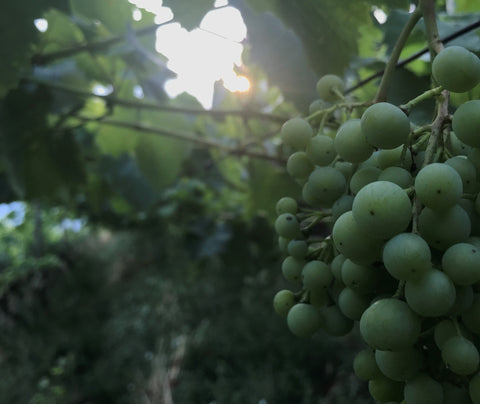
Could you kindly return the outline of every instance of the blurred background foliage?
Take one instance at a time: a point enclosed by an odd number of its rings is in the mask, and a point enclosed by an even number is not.
[[[242,71],[252,83],[247,93],[229,93],[217,85],[212,110],[204,110],[195,98],[185,93],[171,99],[164,90],[164,82],[174,76],[164,55],[155,52],[155,29],[154,15],[143,9],[140,21],[132,17],[137,7],[125,0],[19,0],[2,4],[0,34],[5,40],[0,50],[0,206],[3,217],[0,223],[0,403],[219,403],[370,403],[365,385],[352,376],[351,362],[359,343],[355,331],[348,337],[333,339],[324,334],[302,341],[289,334],[283,320],[274,315],[271,303],[275,291],[286,286],[280,275],[280,254],[272,227],[275,200],[284,195],[299,196],[299,187],[284,173],[285,151],[278,137],[278,130],[285,118],[308,113],[308,106],[315,98],[315,82],[321,74],[334,73],[343,76],[350,87],[383,67],[412,6],[409,1],[285,0],[231,0],[228,4],[240,10],[248,32],[244,44]],[[401,104],[429,87],[429,59],[420,58],[398,70],[388,99]],[[473,0],[438,1],[440,34],[447,35],[480,18],[480,5]],[[215,6],[215,1],[166,0],[162,3],[173,11],[173,21],[193,31]],[[401,57],[407,57],[425,46],[424,27],[419,23]],[[477,29],[455,40],[474,51],[480,51]],[[378,81],[373,81],[354,92],[356,99],[372,99]],[[48,30],[40,33],[32,22],[40,17],[48,21]],[[428,104],[413,118],[419,121],[430,118]],[[382,24],[374,16],[378,9],[389,17]],[[99,86],[110,91],[104,94],[93,91]]]

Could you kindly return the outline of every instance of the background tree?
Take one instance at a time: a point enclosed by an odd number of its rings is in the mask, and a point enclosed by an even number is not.
[[[2,222],[0,236],[0,368],[0,395],[5,403],[316,403],[371,402],[365,386],[352,375],[351,361],[360,344],[355,332],[339,341],[322,334],[310,340],[297,340],[273,312],[272,297],[285,283],[280,272],[281,259],[273,226],[276,201],[282,196],[300,197],[300,188],[285,172],[285,162],[290,150],[280,142],[279,127],[290,117],[308,114],[318,77],[330,72],[343,76],[349,89],[361,81],[354,94],[361,100],[374,99],[379,79],[365,80],[384,68],[413,5],[404,0],[362,1],[332,0],[272,1],[230,0],[228,5],[239,9],[247,27],[242,70],[252,85],[247,93],[229,93],[218,86],[212,109],[203,109],[197,100],[186,93],[170,99],[164,90],[165,81],[174,76],[164,56],[155,52],[155,32],[159,26],[177,22],[188,30],[196,29],[209,11],[216,8],[214,0],[162,2],[173,11],[173,20],[156,25],[153,14],[142,8],[140,21],[133,18],[136,6],[125,0],[19,0],[5,5],[1,16],[0,33],[5,42],[0,51],[0,202],[8,205],[9,215]],[[430,65],[427,59],[418,57],[394,71],[387,96],[389,102],[401,105],[430,87]],[[480,8],[474,1],[437,1],[440,35],[444,38],[479,20]],[[425,49],[425,26],[421,23],[416,25],[400,55],[401,60]],[[479,53],[478,32],[472,29],[451,41]],[[421,122],[433,108],[427,103],[414,110],[410,118]],[[40,17],[48,21],[48,30],[40,33],[32,22]],[[101,96],[97,86],[111,91]],[[469,96],[478,96],[478,86]],[[463,102],[461,94],[453,102]]]

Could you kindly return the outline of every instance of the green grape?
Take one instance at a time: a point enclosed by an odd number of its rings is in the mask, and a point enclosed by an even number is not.
[[[282,273],[284,277],[287,281],[297,283],[301,281],[301,276],[302,272],[305,262],[303,259],[298,259],[291,256],[287,256],[289,257],[285,258],[282,264]]]
[[[317,135],[311,138],[306,148],[306,152],[310,160],[315,164],[319,166],[325,166],[331,163],[334,159],[336,155],[333,138],[325,135]]]
[[[480,100],[472,100],[464,103],[457,109],[453,115],[452,122],[452,126],[455,133],[460,140],[467,145],[473,147],[480,147]]]
[[[480,81],[480,59],[474,54],[463,47],[459,46],[449,46],[437,54],[432,63],[432,72],[433,76],[438,83],[446,89],[450,91],[460,93],[468,91],[474,88]]]
[[[423,165],[425,160],[425,150],[421,150],[416,152],[413,154],[413,161],[412,168],[415,168],[415,170],[412,170],[412,173],[418,173],[419,169],[424,166]]]
[[[410,123],[408,118],[402,110],[391,104],[385,102],[381,102],[372,105],[366,109],[361,118],[361,128],[369,143],[376,147],[383,149],[393,149],[406,143],[410,130]]]
[[[455,156],[445,161],[445,163],[455,169],[460,176],[462,180],[463,188],[463,192],[468,193],[472,193],[475,191],[476,183],[476,171],[475,167],[471,161],[465,156]]]
[[[421,369],[424,363],[424,358],[423,354],[418,348],[411,347],[404,350],[398,351],[388,351],[376,350],[375,355],[375,359],[381,372],[387,377],[396,381],[405,381],[414,377]]]
[[[444,315],[451,309],[455,302],[456,294],[456,290],[453,283],[447,275],[441,271],[433,268],[417,279],[407,281],[405,285],[405,297],[408,304],[413,311],[422,316],[427,317],[436,317]]]
[[[356,194],[365,186],[370,183],[377,181],[380,174],[381,174],[381,170],[379,168],[371,166],[367,166],[359,169],[353,174],[350,180],[349,186],[352,193]]]
[[[286,167],[287,171],[293,178],[298,179],[306,179],[310,174],[313,170],[314,167],[306,153],[302,151],[299,151],[294,153],[288,158]]]
[[[370,303],[370,298],[350,288],[346,287],[340,293],[338,297],[338,306],[341,312],[348,318],[352,320],[360,320],[362,314],[368,307]]]
[[[378,163],[378,167],[383,170],[383,169],[394,166],[399,166],[409,168],[412,163],[412,158],[411,151],[407,148],[404,154],[403,161],[402,159],[402,155],[404,147],[405,146],[401,145],[397,147],[392,149],[383,149],[378,151],[378,158],[377,156]]]
[[[383,262],[388,272],[395,278],[399,280],[407,280],[416,278],[428,271],[431,267],[431,251],[426,241],[418,235],[413,233],[402,233],[393,237],[384,245],[383,254]]]
[[[310,183],[308,181],[303,185],[302,190],[302,199],[309,205],[315,207],[320,207],[323,205],[322,201],[317,198]]]
[[[300,234],[300,226],[296,217],[296,216],[290,213],[283,213],[279,215],[275,222],[275,229],[278,235],[287,239],[292,239],[297,238]]]
[[[284,213],[289,213],[293,215],[297,214],[298,206],[296,200],[290,197],[283,197],[277,202],[276,207],[276,211],[277,215],[280,215]]]
[[[449,247],[442,256],[442,270],[458,285],[471,285],[480,280],[480,251],[472,245],[467,243],[458,243]]]
[[[462,180],[460,176],[454,168],[448,165],[440,163],[432,163],[422,168],[418,173],[415,179],[415,191],[417,196],[424,205],[435,210],[444,210],[453,206],[460,200],[463,190]]]
[[[369,391],[371,395],[376,401],[381,403],[385,403],[389,401],[399,401],[403,399],[403,395],[404,383],[392,380],[382,375],[376,378],[369,381],[368,386]]]
[[[412,379],[406,382],[404,392],[405,400],[407,404],[438,404],[443,403],[444,397],[442,385],[431,377],[424,373],[421,373]]]
[[[277,292],[274,297],[273,302],[273,306],[276,313],[284,317],[287,317],[288,312],[291,308],[296,303],[296,299],[294,293],[289,290],[284,289]]]
[[[333,281],[333,276],[331,273],[330,268],[325,262],[314,260],[306,263],[302,271],[302,276],[303,284],[305,288],[311,291],[315,291],[328,288]]]
[[[373,148],[367,141],[361,130],[360,119],[351,119],[341,125],[334,139],[334,146],[337,153],[344,160],[354,163],[359,163],[369,158],[373,152]]]
[[[313,130],[310,124],[306,120],[297,117],[288,120],[283,124],[281,128],[280,133],[283,143],[294,148],[295,149],[300,150],[305,149],[310,140],[313,135]]]
[[[404,301],[391,298],[384,298],[376,301],[364,312],[360,320],[360,332],[365,342],[375,349],[386,350],[403,350],[412,346],[417,340],[420,334],[421,326],[421,320],[410,308]]]
[[[316,167],[309,177],[308,183],[311,190],[316,199],[330,206],[345,192],[346,184],[345,178],[341,172],[332,167]]]
[[[343,264],[347,258],[342,254],[338,254],[332,261],[330,265],[331,271],[333,276],[335,280],[340,281],[342,281],[342,277],[341,273]]]
[[[351,210],[353,203],[353,199],[355,198],[351,195],[343,195],[338,199],[336,200],[332,206],[332,219],[334,223],[343,213],[344,213]]]
[[[375,359],[375,353],[369,347],[358,352],[354,358],[353,363],[353,367],[355,375],[361,380],[366,381],[378,378],[382,376],[382,374],[379,368]]]
[[[320,78],[317,83],[316,86],[317,93],[322,100],[328,101],[332,102],[337,101],[342,98],[337,93],[343,93],[344,89],[344,84],[343,80],[339,77],[335,75],[331,74],[327,74]]]
[[[472,148],[459,140],[455,133],[456,132],[451,131],[449,139],[450,139],[450,150],[452,155],[457,156],[461,155],[468,156],[472,149]]]
[[[356,222],[351,211],[349,211],[341,215],[334,224],[332,231],[332,235],[335,246],[337,250],[348,258],[357,263],[371,263],[380,258],[381,254],[382,243],[372,237],[366,232],[360,229],[360,228]]]
[[[468,389],[463,386],[459,386],[452,384],[448,382],[442,382],[442,386],[444,394],[444,404],[472,404],[469,394]]]
[[[480,372],[478,372],[470,379],[469,384],[469,391],[470,397],[473,403],[474,404],[480,404]]]
[[[449,339],[444,343],[441,351],[442,359],[448,368],[453,372],[459,375],[469,375],[477,371],[480,359],[479,357],[479,353],[475,345],[469,340],[461,336],[456,336]]]
[[[414,181],[412,176],[409,171],[403,168],[395,166],[391,166],[393,167],[388,167],[381,172],[378,178],[379,181],[388,181],[394,183],[402,188],[407,188],[413,185]]]
[[[418,226],[421,236],[427,241],[430,246],[440,250],[444,250],[454,244],[466,241],[470,234],[471,226],[471,221],[466,211],[457,204],[448,210],[438,212],[426,207],[420,213],[418,222]]]
[[[308,252],[308,245],[306,241],[302,240],[292,240],[288,242],[287,248],[288,254],[294,257],[294,258],[301,259],[305,258]]]
[[[322,324],[322,318],[318,309],[311,305],[304,303],[296,303],[289,311],[287,317],[287,323],[288,327],[293,334],[300,337],[309,337],[319,330]]]
[[[377,271],[374,267],[367,265],[361,265],[355,263],[348,258],[343,264],[341,269],[342,280],[345,285],[360,293],[368,293],[374,291],[377,285],[378,277]]]
[[[367,160],[363,162],[358,165],[358,169],[364,168],[367,167],[374,167],[380,169],[381,169],[379,163],[378,159],[380,150],[377,150],[372,153],[372,154]]]
[[[475,334],[480,334],[480,295],[475,293],[474,297],[473,302],[470,308],[465,311],[461,316],[462,321],[466,328]]]
[[[410,222],[412,213],[412,206],[409,198],[405,191],[397,185],[393,183],[385,181],[376,181],[365,186],[358,192],[354,199],[352,209],[353,215],[360,228],[376,237],[383,238],[389,238],[405,230],[408,226]]]
[[[324,319],[323,330],[329,335],[338,337],[347,335],[352,329],[354,324],[353,320],[350,319],[345,316],[336,305],[333,305],[322,308],[321,312]]]

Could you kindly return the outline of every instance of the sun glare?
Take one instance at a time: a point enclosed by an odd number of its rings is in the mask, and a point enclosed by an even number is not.
[[[210,11],[204,18],[198,28],[188,31],[175,22],[163,26],[157,29],[156,50],[166,56],[168,60],[167,67],[177,74],[176,78],[169,80],[165,83],[165,89],[168,94],[173,97],[183,92],[187,92],[197,98],[205,108],[211,108],[213,99],[214,83],[220,80],[226,89],[233,92],[244,92],[249,90],[250,84],[248,77],[237,75],[234,70],[235,66],[242,66],[242,42],[246,36],[246,27],[239,11],[235,8],[228,6],[228,1],[216,1],[215,5],[220,8]],[[164,21],[168,21],[166,18],[171,10],[165,7],[159,7],[158,0],[128,0],[138,7],[147,9],[158,15],[162,14]]]

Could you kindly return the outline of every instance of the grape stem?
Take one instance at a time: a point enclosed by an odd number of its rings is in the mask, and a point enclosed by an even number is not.
[[[411,32],[422,16],[422,0],[420,0],[418,5],[408,20],[395,44],[385,69],[378,89],[374,101],[376,103],[386,101],[387,97],[388,88],[394,73],[401,53]]]
[[[311,121],[322,116],[323,120],[336,110],[345,108],[348,109],[360,108],[370,106],[373,102],[361,102],[351,103],[346,102],[342,103],[335,104],[330,107],[319,110],[304,118],[305,119],[310,122]]]
[[[442,86],[438,86],[426,91],[413,99],[404,104],[399,107],[401,109],[408,115],[410,114],[412,109],[420,103],[424,101],[425,100],[432,98],[439,95],[443,89]]]
[[[403,297],[405,284],[406,283],[404,280],[400,280],[397,289],[392,297],[392,298],[397,299]]]

